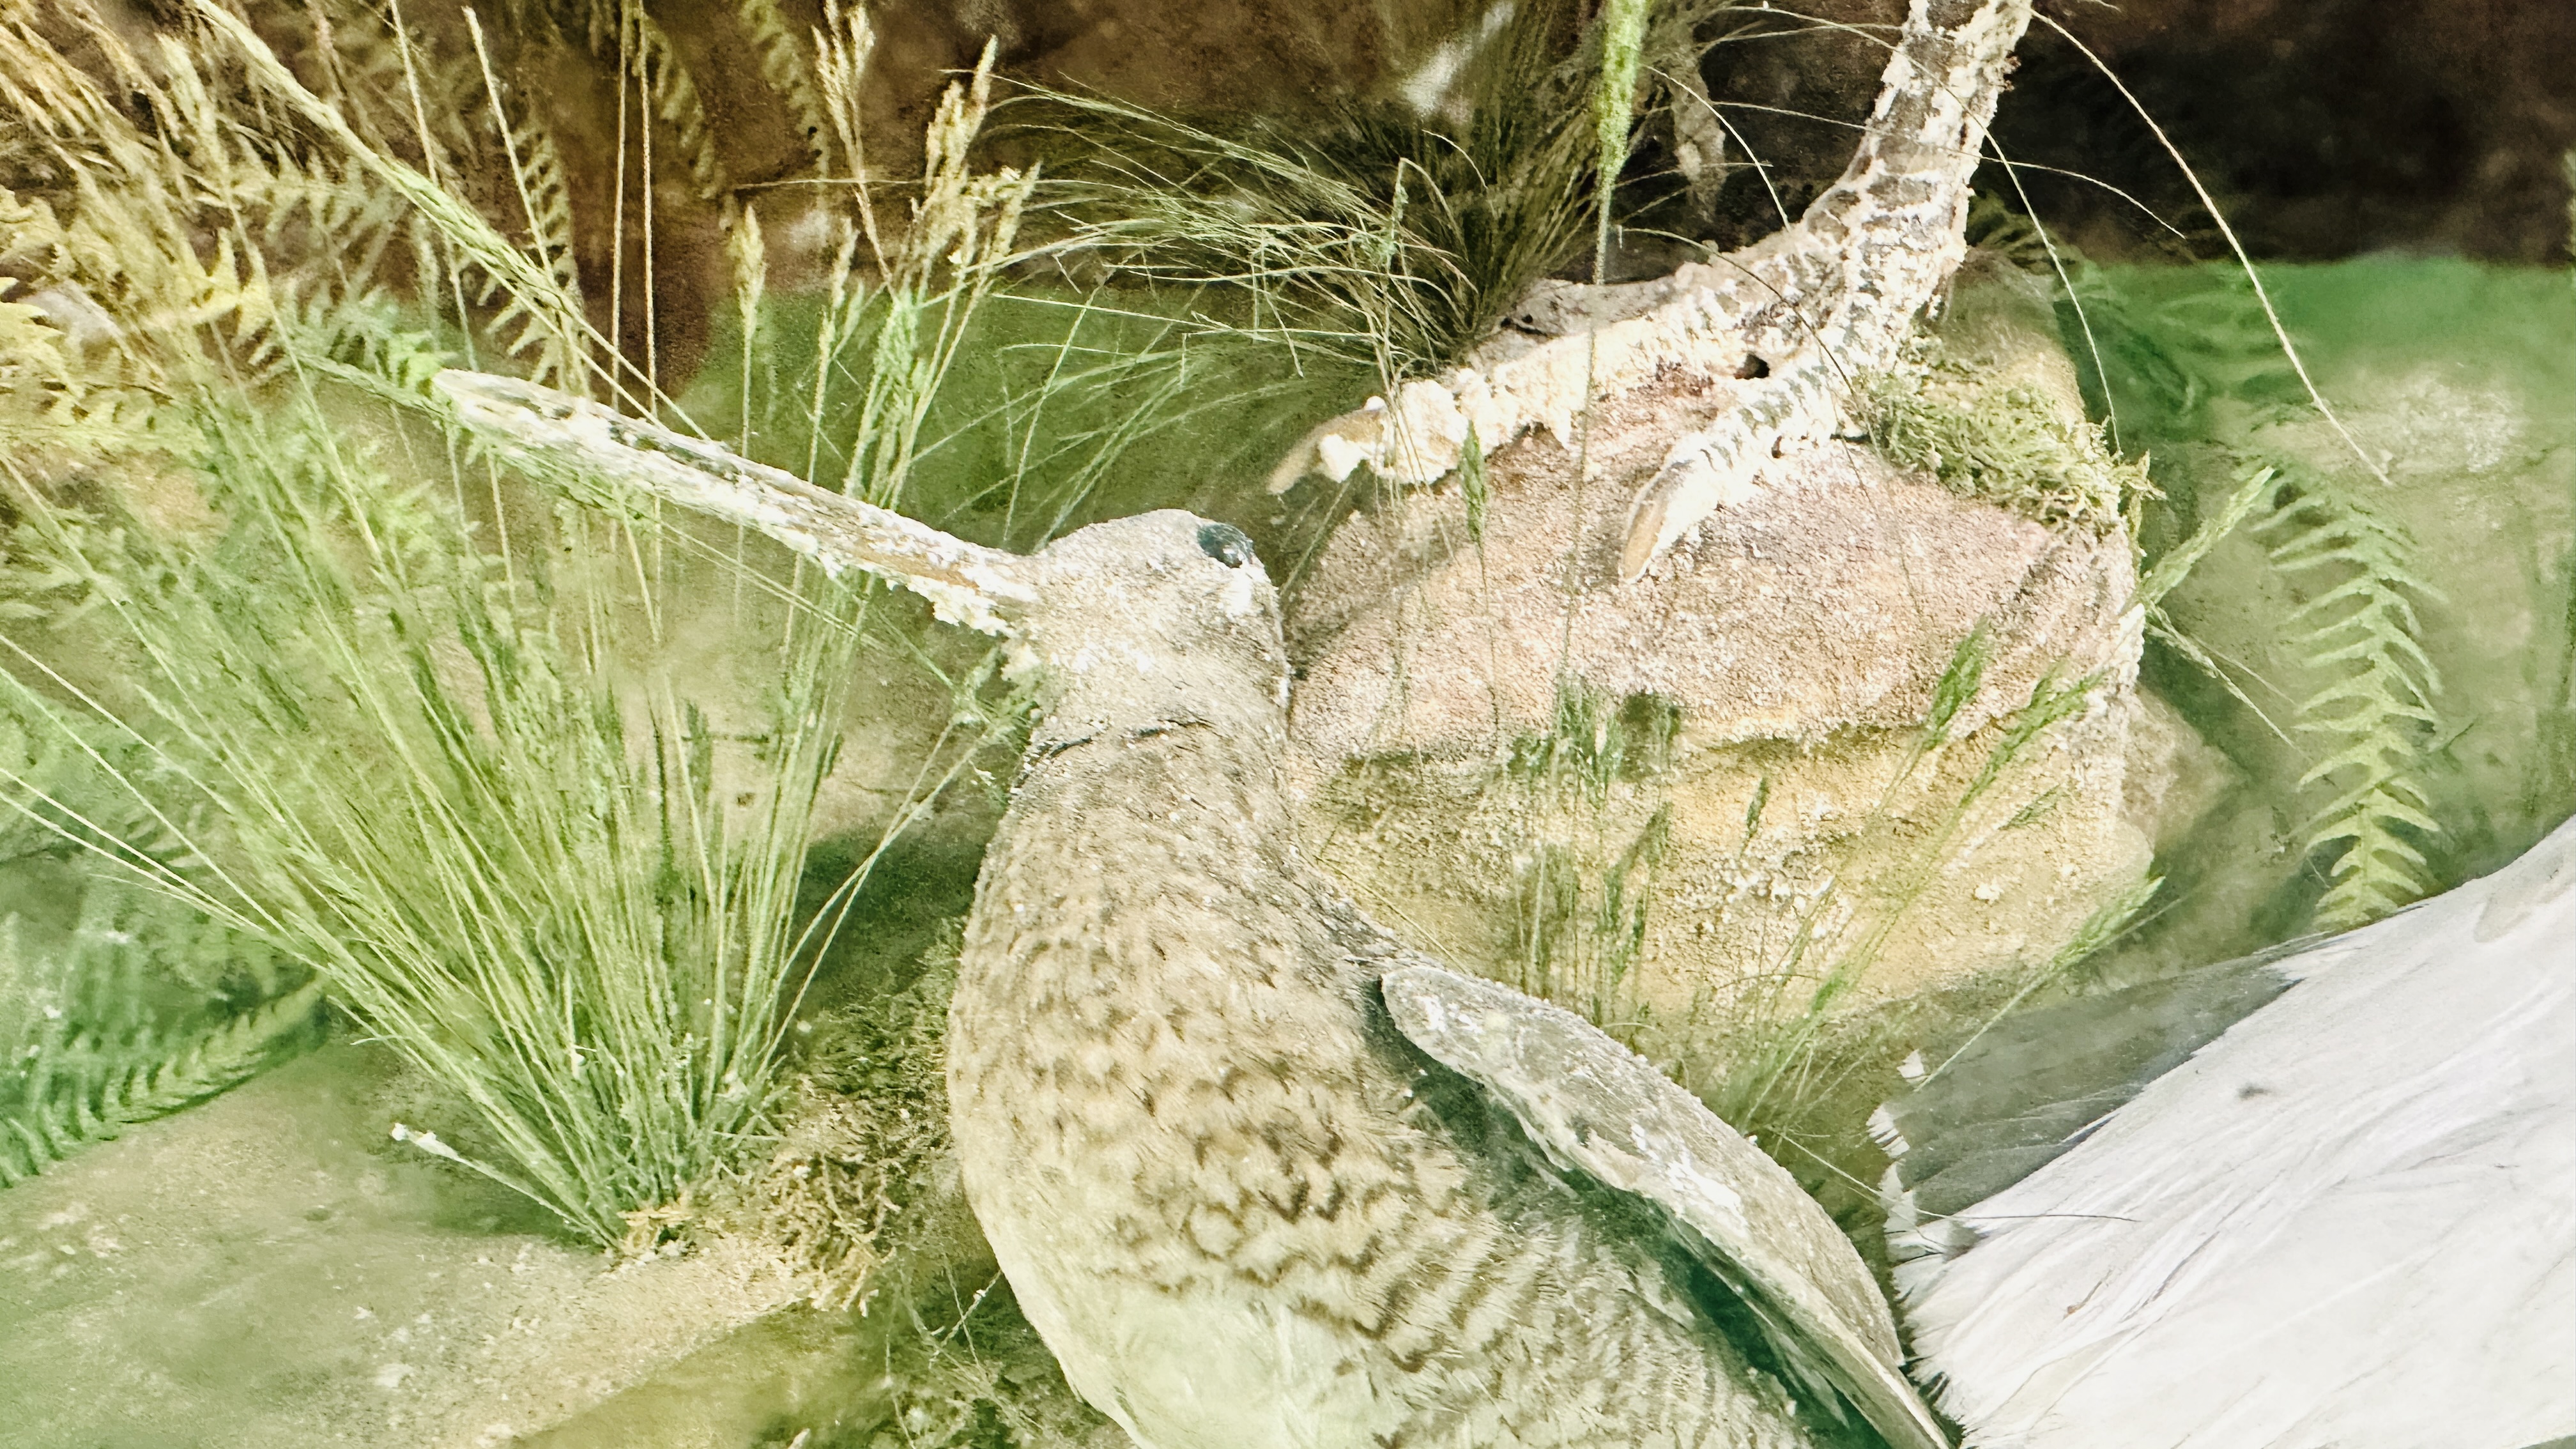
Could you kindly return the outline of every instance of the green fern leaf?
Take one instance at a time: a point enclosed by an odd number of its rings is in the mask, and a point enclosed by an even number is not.
[[[713,141],[701,98],[690,72],[666,33],[639,7],[632,11],[635,42],[639,49],[645,88],[655,114],[676,133],[700,197],[715,201],[732,189],[729,177]]]
[[[51,1074],[40,1095],[0,1121],[15,1144],[0,1138],[0,1186],[12,1185],[91,1144],[116,1138],[126,1127],[162,1117],[219,1094],[247,1080],[309,1036],[322,1002],[322,985],[316,980],[194,1037],[174,1052],[140,1060],[98,1076],[86,1073]],[[106,1056],[131,1060],[132,1045]]]
[[[2289,497],[2256,527],[2273,535],[2269,553],[2276,569],[2318,587],[2287,619],[2283,632],[2318,681],[2300,702],[2298,731],[2322,739],[2326,749],[2301,776],[2301,787],[2323,786],[2333,793],[2302,828],[2304,847],[2312,853],[2343,846],[2327,870],[2328,888],[2314,910],[2316,925],[2333,931],[2362,924],[2424,895],[2433,884],[2425,856],[2401,831],[2427,837],[2440,832],[2427,795],[2417,782],[2425,746],[2438,728],[2439,673],[2422,643],[2418,601],[2440,595],[2411,569],[2412,540],[2364,498],[2333,480],[2277,464]]]
[[[818,168],[828,167],[829,125],[825,101],[816,78],[815,64],[786,22],[776,0],[735,0],[735,13],[759,54],[762,77],[788,106]]]

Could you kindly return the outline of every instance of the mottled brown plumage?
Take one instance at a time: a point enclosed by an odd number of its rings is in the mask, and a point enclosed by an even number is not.
[[[1198,520],[1162,513],[1090,530],[1042,554],[1050,575],[1030,633],[1050,663],[1048,713],[986,863],[962,958],[949,1039],[951,1107],[969,1193],[1021,1300],[1079,1390],[1148,1446],[1790,1445],[1803,1443],[1778,1385],[1754,1376],[1655,1250],[1538,1163],[1398,1035],[1375,998],[1377,973],[1404,953],[1298,857],[1282,784],[1284,664],[1268,582],[1254,561],[1229,567],[1197,546]],[[1105,624],[1153,639],[1196,667],[1184,693],[1087,642]],[[1252,606],[1219,638],[1189,640],[1192,610],[1248,582]]]

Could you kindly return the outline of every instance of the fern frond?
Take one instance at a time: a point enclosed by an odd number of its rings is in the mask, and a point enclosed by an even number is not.
[[[190,13],[212,41],[222,41],[238,58],[253,90],[276,101],[340,151],[368,178],[402,200],[458,260],[488,276],[520,308],[553,334],[547,344],[566,358],[586,356],[585,343],[592,338],[578,295],[567,291],[558,277],[513,245],[496,227],[436,180],[396,158],[371,147],[340,114],[306,89],[247,26],[212,0],[195,0]],[[579,370],[555,385],[586,393]]]
[[[329,336],[315,334],[321,345],[308,344],[307,363],[319,371],[397,405],[416,406],[428,393],[429,381],[441,369],[455,365],[457,359],[434,334],[404,325],[399,310],[381,299],[371,306],[342,308],[332,313]]]
[[[2264,546],[2272,567],[2296,586],[2301,601],[2274,626],[2281,651],[2303,674],[2292,731],[2313,745],[2299,788],[2321,797],[2300,827],[2305,855],[2325,858],[2328,884],[2313,917],[2321,929],[2349,929],[2418,897],[2434,884],[2418,848],[2438,827],[2420,778],[2439,725],[2439,674],[2423,642],[2422,604],[2441,596],[2413,567],[2414,541],[2366,492],[2259,446],[2264,428],[2295,425],[2313,413],[2304,375],[2284,350],[2251,278],[2231,273],[2219,281],[2197,274],[2138,279],[2115,289],[2078,287],[2110,345],[2115,375],[2096,379],[2108,396],[2116,381],[2123,422],[2141,443],[2238,439],[2236,486],[2195,535],[2149,573],[2150,599],[2178,584],[2181,573],[2239,518],[2260,507],[2246,527]],[[2154,632],[2222,684],[2277,734],[2284,733],[2205,652],[2151,607]]]
[[[82,348],[80,375],[46,416],[48,434],[77,434],[142,413],[133,395],[185,391],[184,378],[237,391],[271,381],[288,353],[279,326],[329,331],[332,313],[375,292],[384,253],[406,221],[404,201],[350,157],[317,154],[295,132],[257,132],[233,116],[235,87],[195,50],[171,37],[160,37],[160,64],[147,76],[109,37],[100,41],[115,69],[135,71],[134,111],[151,118],[148,132],[111,101],[98,78],[73,65],[39,35],[0,28],[0,63],[29,78],[28,89],[0,94],[0,103],[24,115],[38,93],[61,109],[41,122],[57,172],[72,178],[47,200],[0,206],[6,250],[36,257],[48,292],[93,300],[104,345]],[[93,387],[109,390],[95,404],[80,395]],[[66,116],[80,117],[85,129],[67,129]]]
[[[313,1021],[321,996],[317,978],[272,950],[160,891],[135,884],[129,870],[81,863],[101,833],[147,822],[122,843],[129,856],[155,855],[164,869],[186,868],[194,857],[184,838],[150,831],[148,817],[107,778],[116,769],[58,741],[31,740],[12,724],[0,744],[0,881],[22,878],[28,856],[52,856],[78,873],[81,909],[69,933],[30,932],[18,917],[0,917],[0,1187],[33,1174],[81,1147],[219,1092],[253,1074]]]
[[[397,33],[392,12],[375,0],[325,0],[309,9],[328,19],[327,34],[343,93],[333,98],[360,121],[360,130],[380,146],[393,137],[421,152],[425,169],[434,176],[461,176],[481,150],[481,137],[472,125],[480,79],[471,60],[460,54],[443,54],[416,30]]]
[[[49,450],[87,459],[153,445],[151,420],[157,405],[151,394],[128,387],[114,369],[95,366],[78,341],[34,302],[0,300],[0,432],[22,459]],[[23,605],[25,578],[12,583],[16,550],[0,539],[0,619],[8,619],[17,608],[10,596],[18,594]],[[87,298],[67,290],[48,289],[42,300],[68,310],[81,306]],[[0,254],[9,251],[12,231],[0,217]],[[16,280],[0,276],[0,296],[5,296]]]
[[[2441,597],[2411,566],[2412,540],[2404,529],[2363,497],[2330,478],[2286,471],[2282,501],[2255,529],[2269,538],[2273,565],[2315,590],[2286,620],[2284,633],[2318,681],[2301,702],[2297,729],[2326,747],[2300,779],[2302,787],[2325,786],[2332,794],[2301,827],[2307,851],[2345,847],[2328,868],[2329,887],[2315,909],[2315,924],[2326,930],[2350,929],[2422,897],[2434,884],[2424,857],[2407,832],[2420,839],[2440,832],[2420,776],[2426,746],[2439,726],[2439,673],[2422,643],[2418,601]]]
[[[166,1053],[146,1054],[156,1042],[148,1033],[109,1052],[93,1046],[87,1056],[126,1064],[99,1071],[42,1070],[51,1064],[38,1060],[40,1088],[0,1121],[0,1188],[38,1174],[85,1146],[117,1137],[127,1127],[170,1114],[224,1092],[256,1075],[282,1052],[309,1035],[324,997],[317,979],[277,999],[201,1033]]]
[[[149,860],[179,870],[201,863],[193,839],[199,824],[184,806],[152,807],[129,785],[134,782],[159,783],[166,770],[157,766],[149,746],[61,713],[40,719],[42,708],[14,675],[0,673],[0,868],[34,856],[71,862],[93,855],[135,866]],[[126,532],[76,515],[21,523],[12,538],[64,594],[76,594],[75,606],[86,606],[97,594],[118,592],[120,586],[83,555],[88,549],[102,562],[136,558]],[[97,932],[130,934],[126,922],[108,916],[86,923]],[[129,587],[149,588],[150,562],[138,559]],[[0,997],[0,1049],[6,1049],[6,1014],[12,998]],[[46,622],[59,622],[66,601],[52,598]],[[85,904],[103,910],[108,902],[103,894]],[[13,998],[21,1005],[33,997],[23,990]]]
[[[732,188],[729,176],[713,140],[704,107],[693,77],[667,33],[640,6],[631,8],[630,15],[644,91],[653,113],[671,127],[680,143],[699,196],[707,200],[717,200]]]
[[[529,208],[528,217],[532,243],[542,263],[568,295],[580,295],[580,282],[574,250],[575,233],[565,166],[552,133],[531,118],[523,122],[516,138],[528,157],[518,181]]]
[[[734,0],[735,13],[759,55],[762,78],[789,108],[819,170],[828,170],[830,123],[827,117],[827,103],[818,81],[815,62],[789,28],[776,0]]]
[[[535,260],[553,284],[553,296],[576,299],[581,295],[573,218],[564,164],[552,133],[533,110],[514,120],[495,84],[488,93]],[[577,377],[583,361],[574,338],[548,314],[544,298],[514,291],[490,324],[512,357],[532,353],[531,378],[558,388]],[[499,283],[496,277],[481,290],[486,302]]]
[[[355,164],[344,159],[281,155],[259,169],[239,200],[245,209],[264,213],[260,239],[273,250],[293,241],[299,253],[327,255],[330,272],[349,278],[373,278],[380,258],[406,218],[401,201],[367,179]]]

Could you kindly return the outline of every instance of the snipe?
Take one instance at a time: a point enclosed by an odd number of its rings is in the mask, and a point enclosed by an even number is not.
[[[977,888],[948,1033],[953,1127],[969,1198],[1020,1301],[1078,1391],[1148,1449],[1478,1449],[1944,1442],[1902,1374],[1890,1315],[1851,1245],[1784,1172],[1641,1059],[1574,1015],[1431,963],[1380,928],[1298,855],[1282,783],[1288,674],[1273,588],[1248,540],[1232,527],[1168,510],[1092,526],[1025,557],[983,549],[607,409],[506,379],[448,372],[438,382],[468,424],[496,439],[766,533],[835,572],[857,567],[924,592],[948,619],[1012,637],[1038,675],[1041,715]]]

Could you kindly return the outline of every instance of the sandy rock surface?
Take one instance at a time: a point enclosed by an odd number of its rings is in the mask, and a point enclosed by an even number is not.
[[[1291,602],[1288,633],[1301,672],[1291,724],[1306,757],[1307,846],[1370,907],[1452,959],[1594,1012],[1648,1023],[1683,1057],[1742,1006],[1803,1007],[1809,983],[1853,962],[1866,969],[1858,1000],[1912,992],[2050,958],[2091,914],[2142,876],[2156,804],[2126,799],[2139,641],[2126,609],[2135,581],[2126,532],[2046,526],[1896,468],[1863,443],[1836,439],[1769,464],[1746,498],[1722,508],[1633,583],[1614,581],[1628,501],[1670,442],[1730,407],[1734,380],[1673,373],[1606,403],[1569,443],[1539,432],[1492,457],[1481,546],[1458,478],[1347,519]],[[2008,346],[2012,309],[1985,309],[1969,346],[2008,384],[2072,403],[2074,378],[2054,342],[2024,318],[2017,351]],[[1936,689],[1963,639],[1983,626],[1992,659],[1938,748],[1923,747]],[[2074,715],[2027,742],[1979,785],[2035,690],[2091,674],[2101,680]],[[2179,724],[2163,718],[2137,745],[2160,763]]]
[[[1295,726],[1315,750],[1353,757],[1398,752],[1445,755],[1489,749],[1553,719],[1560,672],[1616,697],[1651,693],[1685,708],[1694,740],[1708,745],[1772,739],[1814,746],[1845,730],[1905,728],[1921,720],[1960,640],[1983,619],[2002,645],[1962,725],[1974,729],[2025,699],[2038,677],[2061,658],[2083,669],[2117,647],[2101,634],[2127,593],[2126,542],[2056,532],[1898,471],[1860,444],[1837,442],[1774,468],[1753,500],[1718,514],[1632,585],[1609,586],[1627,494],[1619,482],[1660,462],[1659,433],[1709,409],[1720,389],[1668,383],[1606,407],[1593,461],[1604,476],[1577,484],[1574,453],[1542,437],[1497,464],[1492,527],[1481,554],[1467,539],[1464,501],[1456,485],[1344,523],[1300,596],[1290,629],[1307,662]]]

